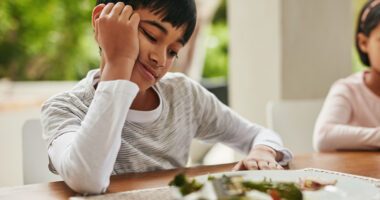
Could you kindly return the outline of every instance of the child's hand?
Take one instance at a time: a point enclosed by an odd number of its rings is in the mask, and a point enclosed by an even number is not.
[[[271,169],[283,169],[283,167],[277,163],[276,159],[278,153],[273,149],[267,146],[263,145],[258,145],[253,148],[248,156],[244,159],[240,161],[234,166],[232,170],[234,171],[243,170],[256,170],[260,169],[264,170]]]
[[[138,56],[139,52],[138,27],[140,19],[139,15],[133,11],[132,7],[121,2],[116,3],[118,4],[109,3],[104,7],[99,17],[95,22],[95,37],[102,51],[105,65],[102,71],[102,80],[123,79],[129,80],[132,73],[133,67]]]

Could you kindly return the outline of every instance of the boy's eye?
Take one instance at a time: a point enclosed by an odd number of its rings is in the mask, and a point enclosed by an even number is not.
[[[170,57],[173,57],[178,58],[178,53],[175,51],[171,50],[170,49],[168,53]]]
[[[142,31],[145,37],[146,37],[151,41],[155,42],[158,40],[156,38],[142,28],[140,30]]]

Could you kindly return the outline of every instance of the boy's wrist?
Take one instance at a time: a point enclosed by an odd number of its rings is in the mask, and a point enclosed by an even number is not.
[[[136,61],[136,59],[134,59],[126,57],[121,57],[123,58],[111,59],[105,59],[105,64],[109,66],[110,67],[129,67],[133,68],[134,65]]]
[[[252,150],[261,150],[269,152],[271,154],[272,154],[276,161],[278,161],[282,160],[284,155],[283,154],[282,152],[277,151],[274,149],[266,145],[258,145],[254,146]]]
[[[101,81],[114,80],[130,80],[132,74],[133,68],[135,64],[135,60],[127,58],[125,58],[121,59],[113,60],[112,62],[108,62],[106,61],[104,66],[102,70],[101,79]]]

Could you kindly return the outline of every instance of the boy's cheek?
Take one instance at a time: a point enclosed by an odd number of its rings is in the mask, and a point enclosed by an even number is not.
[[[174,63],[174,59],[168,59],[166,63],[167,68],[166,66],[167,70],[166,71],[170,70],[172,67]]]

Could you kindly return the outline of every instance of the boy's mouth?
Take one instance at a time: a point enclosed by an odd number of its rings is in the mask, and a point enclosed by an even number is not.
[[[146,65],[139,61],[138,61],[141,65],[143,69],[144,70],[151,75],[154,79],[158,79],[158,76],[156,72],[150,67]]]

